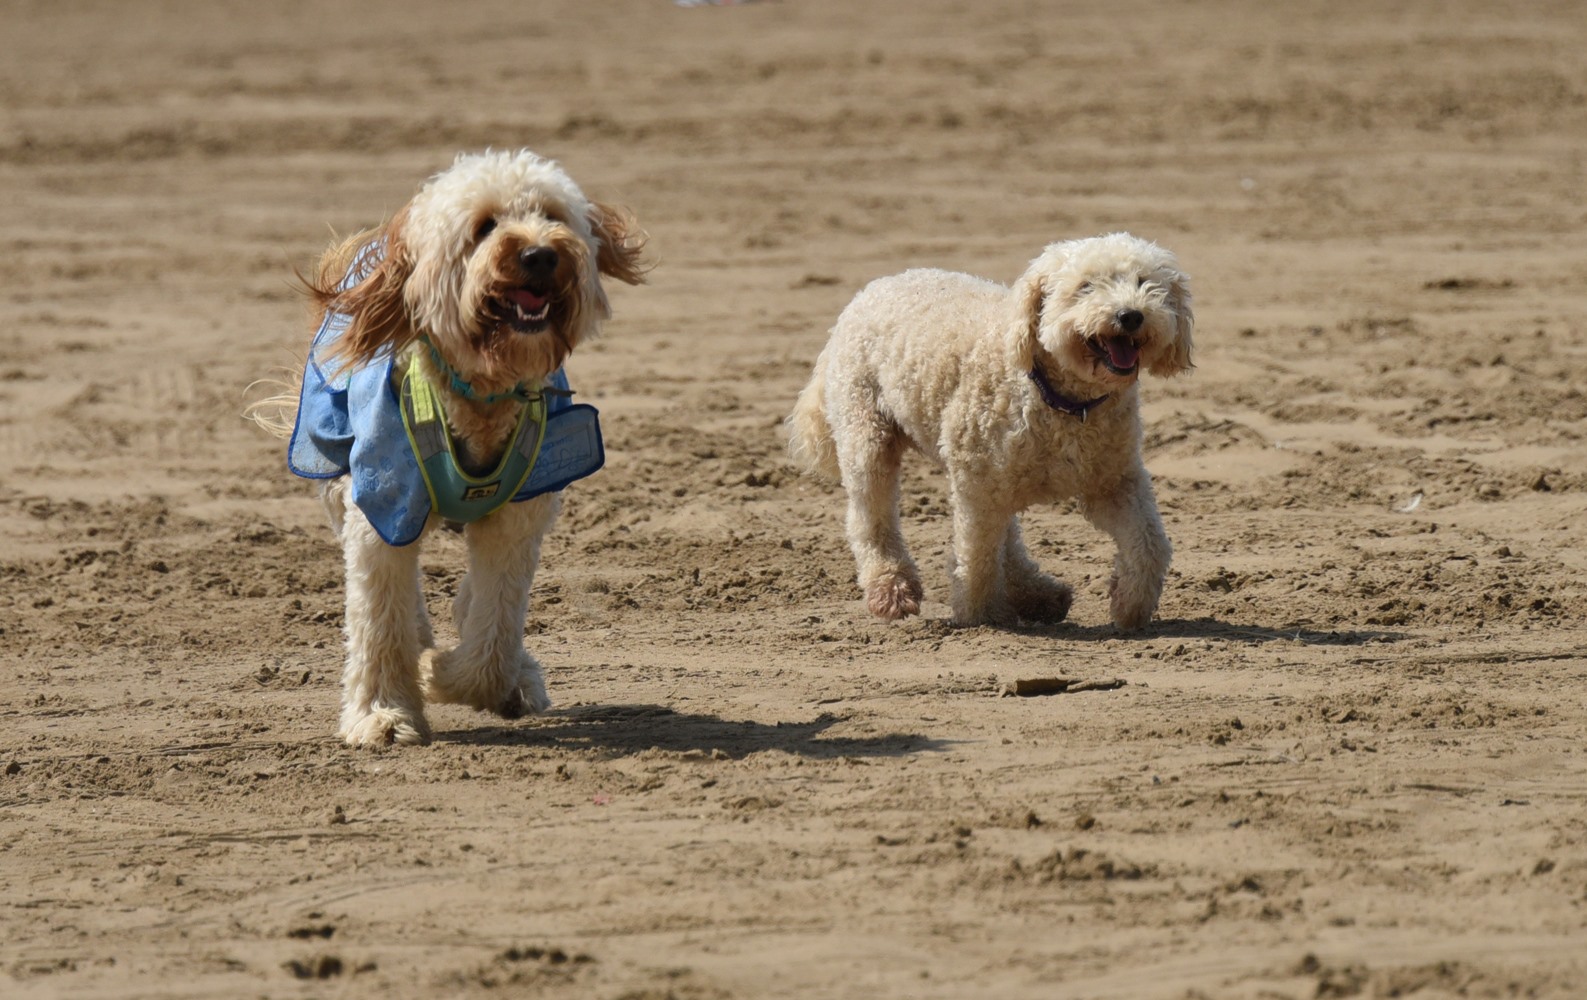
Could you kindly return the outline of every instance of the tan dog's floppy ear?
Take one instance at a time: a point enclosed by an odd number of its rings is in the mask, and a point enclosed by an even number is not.
[[[1174,318],[1176,326],[1175,335],[1171,343],[1167,344],[1147,366],[1147,370],[1155,376],[1170,377],[1194,367],[1192,359],[1194,320],[1191,295],[1186,275],[1175,270],[1170,280],[1165,305]]]
[[[598,243],[597,266],[600,273],[632,285],[643,283],[649,264],[642,258],[648,237],[626,209],[597,202],[593,202],[587,218]]]
[[[322,316],[327,313],[344,313],[352,319],[330,353],[340,368],[356,368],[368,363],[387,349],[399,350],[415,337],[404,303],[403,290],[414,265],[401,234],[408,214],[406,208],[383,226],[351,237],[326,252],[320,259],[315,277],[304,281]]]

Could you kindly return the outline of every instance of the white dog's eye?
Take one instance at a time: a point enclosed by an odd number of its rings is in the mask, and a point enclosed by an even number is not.
[[[1093,288],[1092,282],[1087,281],[1080,284],[1077,289],[1077,294],[1084,295],[1090,293]]]
[[[1138,288],[1143,287],[1147,283],[1147,279],[1144,275],[1138,278]]]
[[[484,239],[494,231],[497,226],[497,221],[493,218],[487,217],[477,225],[474,235],[474,240],[477,242]]]

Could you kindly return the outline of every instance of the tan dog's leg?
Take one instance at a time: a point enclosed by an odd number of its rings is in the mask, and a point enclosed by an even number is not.
[[[846,531],[858,568],[858,583],[865,592],[868,609],[879,618],[895,620],[918,613],[923,593],[916,566],[909,554],[901,532],[898,513],[900,468],[904,444],[903,435],[892,425],[879,419],[846,428],[838,437],[838,459],[848,496]]]
[[[1054,623],[1064,620],[1072,604],[1072,588],[1066,583],[1041,570],[1023,545],[1018,517],[1012,519],[1003,540],[1002,563],[1008,600],[1021,619],[1029,622]]]
[[[422,583],[415,588],[416,605],[415,612],[415,618],[418,634],[418,640],[421,651],[426,650],[434,646],[434,637],[427,605],[424,597]]]
[[[520,503],[512,503],[466,529],[470,566],[454,604],[460,641],[454,650],[426,652],[423,660],[427,694],[433,701],[463,704],[511,719],[550,707],[540,665],[523,647],[523,628],[543,537],[552,525],[560,506],[560,495],[550,494]]]
[[[402,547],[388,546],[356,507],[344,507],[341,531],[346,567],[346,611],[347,659],[344,671],[340,735],[351,746],[383,746],[391,743],[416,744],[429,742],[431,733],[423,712],[423,697],[417,671],[423,634],[429,630],[417,614],[423,603],[418,577],[418,543]]]
[[[1172,551],[1161,521],[1148,474],[1138,467],[1126,475],[1110,491],[1090,494],[1081,498],[1081,509],[1089,521],[1115,539],[1117,548],[1110,588],[1110,609],[1112,620],[1120,629],[1137,629],[1149,623],[1157,607]]]

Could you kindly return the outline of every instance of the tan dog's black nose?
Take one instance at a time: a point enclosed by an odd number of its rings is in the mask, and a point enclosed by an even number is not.
[[[529,247],[519,253],[519,264],[530,281],[544,281],[549,279],[555,271],[558,263],[558,253],[549,247]]]
[[[1116,314],[1115,318],[1119,326],[1124,332],[1132,334],[1138,331],[1144,322],[1144,316],[1142,311],[1130,309],[1128,310],[1121,310]]]

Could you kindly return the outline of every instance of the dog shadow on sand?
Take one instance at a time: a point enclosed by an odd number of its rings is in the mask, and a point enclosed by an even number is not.
[[[1124,634],[1111,624],[1081,626],[1067,623],[1044,626],[1019,627],[1008,631],[1031,635],[1048,636],[1058,640],[1089,642],[1125,638],[1148,641],[1155,639],[1198,639],[1250,644],[1263,644],[1275,642],[1296,642],[1308,646],[1356,646],[1371,643],[1388,643],[1410,638],[1408,634],[1394,631],[1365,629],[1322,630],[1302,625],[1275,627],[1223,621],[1209,616],[1192,619],[1156,620],[1144,628]]]
[[[815,760],[899,758],[918,754],[949,751],[964,741],[941,739],[914,732],[896,732],[864,737],[828,734],[829,729],[848,720],[846,716],[824,712],[807,721],[764,722],[726,719],[713,714],[687,712],[656,704],[609,704],[555,709],[524,724],[468,727],[435,734],[440,742],[485,746],[559,749],[588,748],[619,756],[659,750],[712,759],[740,759],[756,752],[776,750]],[[1381,630],[1320,630],[1303,626],[1272,627],[1228,622],[1209,617],[1159,621],[1127,635],[1134,640],[1216,640],[1241,644],[1298,643],[1303,645],[1347,647],[1404,640],[1408,634]],[[989,630],[1067,643],[1090,643],[1124,637],[1112,624],[1082,626],[1063,623],[1057,625],[1010,628],[979,627],[965,631]],[[959,631],[943,621],[941,629],[925,628],[925,635],[941,637]]]
[[[728,720],[712,714],[684,712],[655,704],[614,704],[610,705],[582,705],[550,711],[527,724],[476,727],[436,734],[437,741],[484,746],[600,750],[619,756],[654,750],[669,751],[709,759],[740,759],[750,754],[774,749],[814,760],[896,758],[951,749],[958,741],[938,739],[916,733],[898,732],[862,737],[829,735],[827,730],[846,721],[844,716],[824,712],[809,720],[766,723],[747,720]]]

